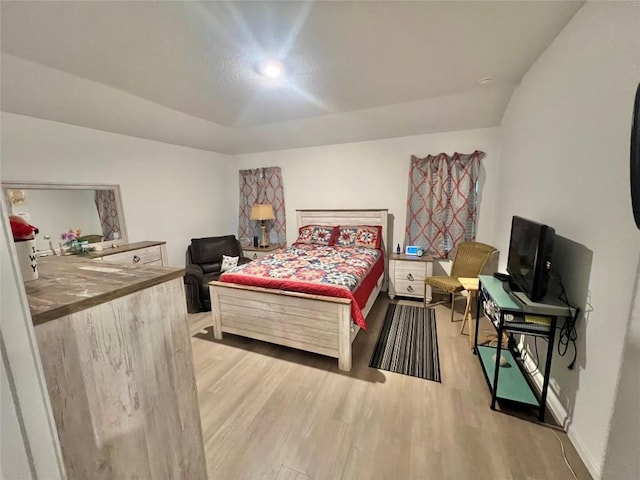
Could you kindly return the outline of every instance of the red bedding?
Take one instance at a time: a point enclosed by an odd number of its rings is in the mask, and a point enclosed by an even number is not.
[[[281,250],[249,263],[236,267],[221,275],[219,281],[246,285],[351,299],[351,311],[354,322],[365,330],[367,326],[361,310],[365,305],[380,276],[384,271],[384,258],[381,250],[362,247],[349,247],[297,244],[287,249]]]

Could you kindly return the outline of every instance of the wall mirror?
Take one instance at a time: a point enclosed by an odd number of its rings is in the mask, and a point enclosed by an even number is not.
[[[36,238],[36,246],[39,251],[50,251],[52,246],[57,250],[62,242],[61,235],[70,230],[79,230],[81,239],[93,244],[119,244],[128,242],[119,185],[64,184],[30,183],[3,182],[2,187],[8,209],[11,214],[20,215],[40,230]]]

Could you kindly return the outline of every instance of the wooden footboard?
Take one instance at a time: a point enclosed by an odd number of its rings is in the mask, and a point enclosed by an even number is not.
[[[351,343],[358,331],[359,327],[352,329],[351,310],[351,300],[347,299],[255,287],[215,281],[209,284],[211,297],[214,337],[221,340],[222,331],[337,358],[340,370],[350,371],[352,364],[352,350]],[[354,225],[380,225],[382,233],[381,249],[385,251],[388,244],[387,231],[388,209],[364,209],[360,210],[297,210],[297,223],[299,227],[305,225]],[[386,257],[385,269],[362,312],[365,318],[381,289],[386,287]]]
[[[209,284],[211,297],[214,337],[221,340],[223,332],[239,335],[337,358],[339,370],[350,371],[352,362],[351,345],[351,300],[346,299],[254,287],[214,281]]]

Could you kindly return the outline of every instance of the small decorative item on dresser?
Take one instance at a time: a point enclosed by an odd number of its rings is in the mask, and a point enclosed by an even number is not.
[[[418,252],[421,251],[420,247],[419,247],[415,245],[409,245],[405,247],[405,251],[406,255],[418,255]]]
[[[30,240],[20,241],[15,242],[16,253],[22,276],[25,282],[38,279],[38,270],[36,248],[34,239]]]
[[[89,250],[83,249],[82,242],[78,239],[81,235],[81,229],[69,229],[68,231],[61,234],[61,239],[63,242],[61,245],[61,256],[67,253],[76,254],[80,254],[85,253]],[[83,243],[87,246],[87,241]]]
[[[35,236],[38,232],[37,228],[30,224],[22,217],[15,215],[10,215],[10,224],[15,245],[18,261],[23,279],[25,282],[38,279],[37,256],[36,251]]]
[[[402,250],[401,249],[399,242],[397,245],[396,252],[398,254],[400,254]]]

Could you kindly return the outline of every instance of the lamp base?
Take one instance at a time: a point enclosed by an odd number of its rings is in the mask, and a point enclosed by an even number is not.
[[[267,248],[270,246],[269,241],[267,235],[266,226],[263,220],[261,227],[261,241],[259,247],[260,248]]]

